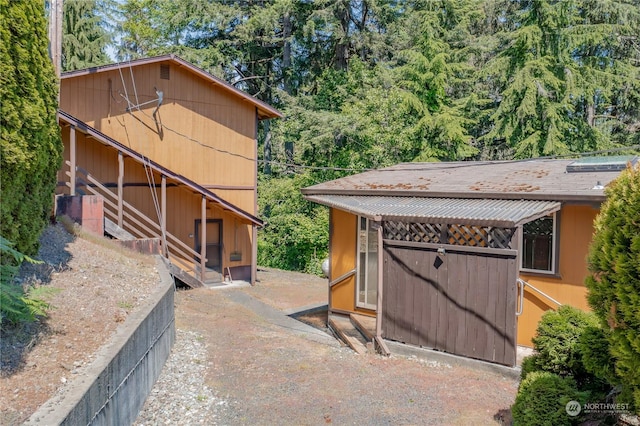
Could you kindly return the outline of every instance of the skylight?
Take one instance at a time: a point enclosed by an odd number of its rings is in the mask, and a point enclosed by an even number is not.
[[[638,160],[638,156],[610,156],[608,157],[585,157],[577,160],[571,163],[566,166],[566,172],[570,173],[577,172],[617,171],[621,171],[626,168],[628,163],[635,165]]]

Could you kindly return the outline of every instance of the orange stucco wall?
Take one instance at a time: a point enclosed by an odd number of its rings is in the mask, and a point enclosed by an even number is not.
[[[521,272],[520,277],[538,289],[564,304],[568,304],[584,310],[589,310],[586,298],[587,291],[584,281],[588,273],[586,258],[593,233],[593,222],[600,210],[589,206],[568,205],[563,207],[560,213],[559,262],[559,276],[548,276],[528,274]],[[556,309],[557,305],[527,287],[524,300],[523,313],[518,319],[518,345],[532,346],[531,340],[534,336],[537,325],[543,313],[550,309]]]
[[[357,226],[357,216],[340,210],[331,209],[330,214],[330,256],[331,264],[330,277],[329,282],[356,268]],[[330,308],[350,312],[356,312],[367,315],[376,315],[373,311],[357,308],[355,299],[356,289],[356,277],[352,276],[347,279],[333,286],[330,291]]]

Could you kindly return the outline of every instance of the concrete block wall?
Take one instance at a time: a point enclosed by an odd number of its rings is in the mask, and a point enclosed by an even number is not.
[[[174,284],[164,263],[158,259],[157,263],[162,281],[161,287],[142,308],[129,315],[110,342],[99,351],[94,361],[82,380],[78,378],[64,394],[55,397],[45,403],[25,424],[30,425],[122,425],[131,424],[136,418],[159,375],[175,340],[174,299]]]

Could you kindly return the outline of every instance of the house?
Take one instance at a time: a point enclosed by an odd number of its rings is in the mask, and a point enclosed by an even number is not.
[[[255,281],[257,257],[257,229],[262,223],[257,216],[257,130],[259,121],[282,117],[277,110],[174,55],[166,55],[61,74],[59,121],[64,144],[64,163],[58,175],[58,195],[98,195],[104,206],[105,226],[109,233],[136,239],[159,239],[162,252],[169,261],[176,276],[193,287],[226,279]]]
[[[603,157],[572,160],[549,159],[518,161],[428,163],[408,163],[330,181],[302,189],[305,199],[330,207],[329,315],[359,314],[374,317],[378,345],[384,349],[386,339],[510,366],[516,365],[516,345],[531,346],[537,323],[544,312],[564,303],[588,310],[584,280],[588,273],[586,259],[593,230],[593,223],[605,198],[604,189],[634,157]]]

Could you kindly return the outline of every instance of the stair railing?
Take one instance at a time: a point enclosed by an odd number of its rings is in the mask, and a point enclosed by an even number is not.
[[[516,316],[520,316],[522,314],[524,306],[524,293],[525,287],[528,287],[535,292],[541,295],[550,301],[554,303],[559,307],[564,305],[546,293],[540,290],[526,281],[518,277],[517,282],[517,286],[519,295],[518,300],[517,307]]]
[[[123,201],[123,228],[137,238],[161,238],[162,230],[160,225],[127,202]],[[118,196],[97,180],[86,170],[80,167],[76,167],[76,188],[84,187],[86,191],[94,195],[99,195],[103,197],[105,214],[117,224],[118,218]],[[200,265],[201,255],[172,234],[165,231],[166,239],[169,250],[168,259],[176,261],[184,271],[195,278],[199,279],[194,263]],[[70,177],[71,173],[67,171],[66,175]],[[66,160],[66,164],[70,166],[70,162]],[[70,182],[65,183],[70,188]]]

